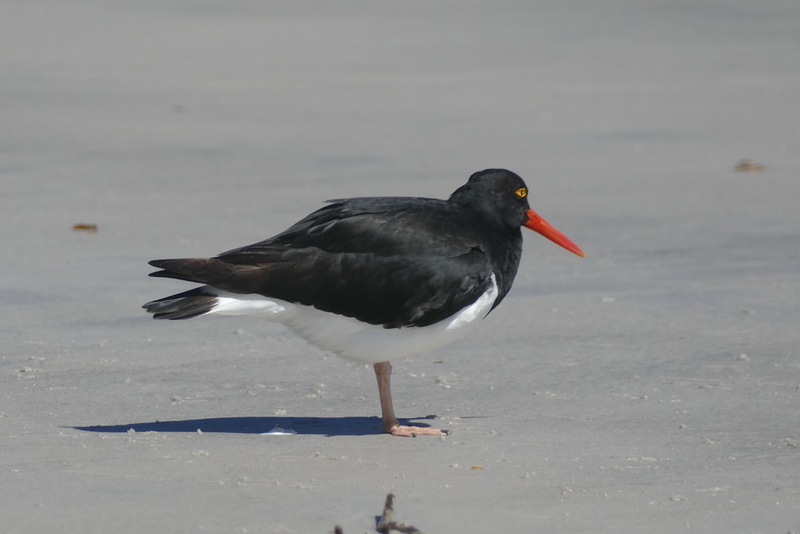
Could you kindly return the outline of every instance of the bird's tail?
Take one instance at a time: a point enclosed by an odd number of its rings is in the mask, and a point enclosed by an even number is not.
[[[209,313],[217,306],[219,300],[217,295],[208,286],[197,288],[184,292],[166,297],[146,303],[142,306],[147,312],[152,313],[155,319],[164,319],[175,320],[188,319]]]

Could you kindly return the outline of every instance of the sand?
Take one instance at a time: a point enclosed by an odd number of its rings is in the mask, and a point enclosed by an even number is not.
[[[7,533],[279,533],[372,532],[388,491],[396,493],[394,518],[430,533],[537,532],[557,533],[800,532],[800,61],[800,3],[792,0],[494,2],[16,1],[0,1],[0,332],[0,531]],[[438,351],[395,362],[394,396],[398,416],[452,430],[446,438],[401,439],[379,434],[377,391],[372,370],[321,352],[278,326],[252,318],[203,318],[182,322],[153,322],[139,306],[189,285],[147,277],[150,258],[212,255],[271,236],[333,197],[378,195],[447,196],[473,172],[488,167],[508,167],[527,179],[533,207],[586,251],[583,260],[530,233],[512,294],[468,338]],[[260,435],[278,425],[297,434]]]

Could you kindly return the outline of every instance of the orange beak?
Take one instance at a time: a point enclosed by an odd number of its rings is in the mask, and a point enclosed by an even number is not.
[[[526,213],[528,219],[522,224],[526,227],[538,233],[548,239],[579,256],[584,257],[583,251],[562,233],[552,226],[534,211],[529,209]]]

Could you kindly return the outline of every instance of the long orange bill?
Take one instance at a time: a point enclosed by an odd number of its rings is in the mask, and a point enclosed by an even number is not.
[[[585,257],[583,251],[562,233],[552,226],[534,211],[529,209],[526,213],[527,217],[527,221],[523,225],[568,250],[581,257]]]

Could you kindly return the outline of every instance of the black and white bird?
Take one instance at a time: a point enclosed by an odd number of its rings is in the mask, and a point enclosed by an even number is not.
[[[274,237],[209,258],[151,260],[150,265],[161,269],[150,276],[172,278],[205,285],[143,305],[157,319],[187,319],[207,314],[256,315],[282,323],[314,345],[359,362],[374,364],[381,402],[383,431],[397,436],[440,435],[441,431],[425,427],[401,426],[394,414],[390,388],[391,360],[439,348],[463,336],[467,330],[501,303],[512,286],[522,254],[522,225],[582,257],[583,251],[529,208],[527,186],[517,174],[503,169],[488,169],[474,174],[446,200],[403,197],[371,197],[334,200]]]

